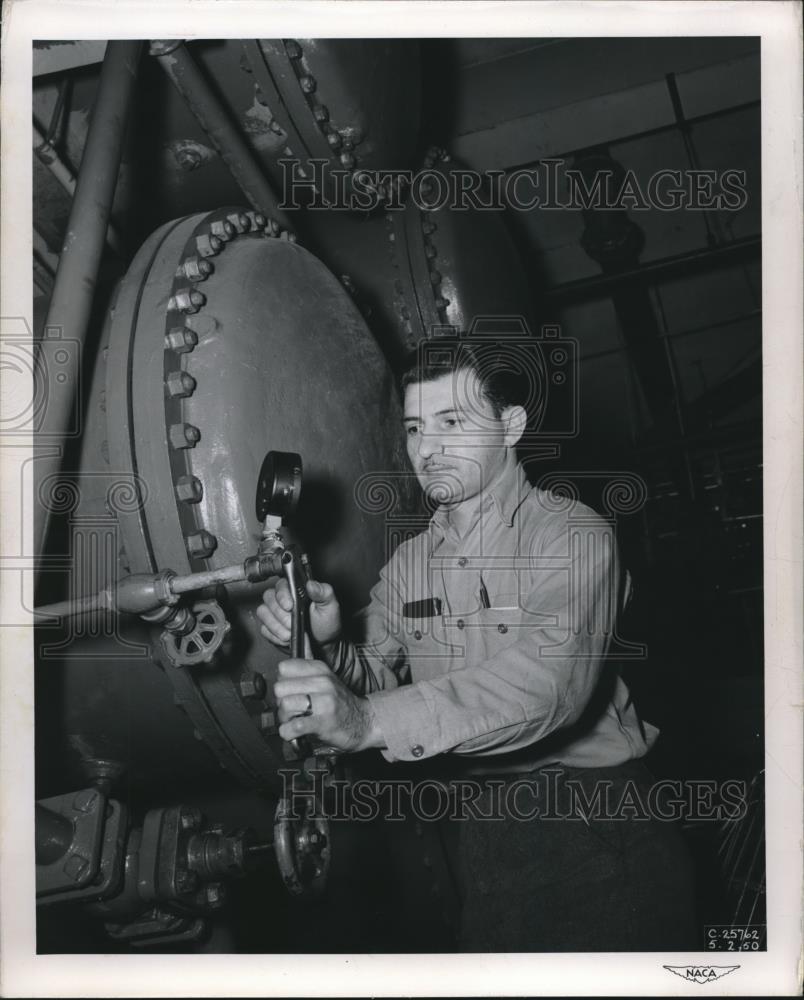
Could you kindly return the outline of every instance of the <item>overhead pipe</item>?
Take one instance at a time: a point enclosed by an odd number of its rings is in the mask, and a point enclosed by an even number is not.
[[[653,261],[646,262],[625,270],[597,275],[544,289],[541,294],[544,300],[552,304],[573,303],[592,298],[608,297],[614,290],[625,286],[642,285],[659,280],[682,276],[689,273],[700,274],[707,270],[738,265],[760,256],[762,245],[761,237],[750,237],[730,242],[717,247],[697,250]]]
[[[253,209],[273,218],[285,228],[291,228],[288,218],[279,207],[279,200],[266,178],[254,154],[203,77],[192,56],[181,40],[151,41],[150,52],[159,62],[225,163]]]
[[[97,95],[88,131],[45,327],[59,331],[61,336],[43,336],[38,348],[38,370],[45,373],[59,369],[61,380],[68,388],[77,386],[83,347],[86,337],[119,169],[142,43],[127,40],[109,42],[102,67]],[[74,390],[52,394],[47,400],[37,432],[41,453],[37,456],[36,471],[40,483],[58,474],[69,415],[74,405]],[[49,524],[48,504],[36,505],[34,525],[35,553],[42,554]],[[76,349],[64,351],[65,339]]]
[[[41,132],[34,122],[33,127],[33,150],[39,160],[51,173],[60,185],[70,196],[74,197],[76,186],[76,180],[70,168],[65,164],[52,144]],[[111,248],[119,254],[121,250],[121,242],[113,226],[109,224],[107,231],[107,240]]]

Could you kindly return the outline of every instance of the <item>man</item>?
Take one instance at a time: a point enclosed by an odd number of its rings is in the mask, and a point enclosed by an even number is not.
[[[478,346],[459,339],[439,341],[438,363],[417,360],[404,376],[404,429],[409,459],[423,491],[437,509],[426,531],[400,545],[382,571],[352,642],[343,632],[338,604],[330,585],[310,582],[310,629],[324,659],[281,663],[275,690],[283,739],[308,735],[347,752],[378,748],[389,761],[415,761],[442,755],[452,774],[477,778],[473,817],[503,810],[500,819],[462,821],[457,864],[464,889],[460,947],[480,951],[661,950],[690,946],[690,891],[686,855],[668,826],[649,819],[638,796],[647,794],[651,777],[640,762],[657,732],[642,726],[622,679],[606,663],[617,614],[629,591],[609,524],[588,508],[531,488],[514,451],[526,427],[525,387],[510,371],[497,345]],[[280,646],[290,641],[290,600],[285,584],[266,591],[259,613],[265,636]],[[630,807],[612,816],[610,808],[625,796]]]

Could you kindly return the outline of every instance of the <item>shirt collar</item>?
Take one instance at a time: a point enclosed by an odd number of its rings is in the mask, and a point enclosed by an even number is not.
[[[480,512],[484,514],[494,511],[501,522],[507,526],[511,526],[516,512],[532,488],[520,463],[512,458],[494,488],[486,492],[480,502]],[[430,521],[430,529],[443,536],[449,524],[449,510],[440,506],[434,513]]]

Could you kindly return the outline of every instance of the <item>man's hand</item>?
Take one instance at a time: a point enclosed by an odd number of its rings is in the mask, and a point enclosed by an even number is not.
[[[370,702],[353,694],[321,661],[293,659],[280,662],[278,666],[279,678],[274,687],[280,723],[279,734],[286,741],[309,733],[327,745],[349,752],[384,746],[384,741],[375,721]],[[313,713],[304,715],[310,708]]]
[[[258,606],[256,613],[261,622],[261,634],[277,646],[286,646],[290,643],[292,600],[287,580],[279,579],[275,586],[264,591],[262,604]],[[340,637],[341,627],[340,608],[332,587],[328,584],[310,580],[306,586],[311,602],[309,613],[310,630],[315,639],[323,646],[333,643]]]

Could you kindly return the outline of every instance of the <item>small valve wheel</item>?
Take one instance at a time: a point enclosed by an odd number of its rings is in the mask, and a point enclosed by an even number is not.
[[[222,644],[231,627],[218,603],[213,600],[202,600],[196,602],[191,609],[196,621],[194,628],[185,635],[176,635],[164,630],[160,636],[161,643],[171,663],[175,666],[192,666],[201,663],[210,663]]]
[[[328,822],[319,807],[318,798],[314,805],[309,795],[301,795],[294,799],[282,798],[278,804],[274,821],[274,847],[279,870],[288,891],[294,895],[317,896],[323,891],[329,870],[331,853]]]

